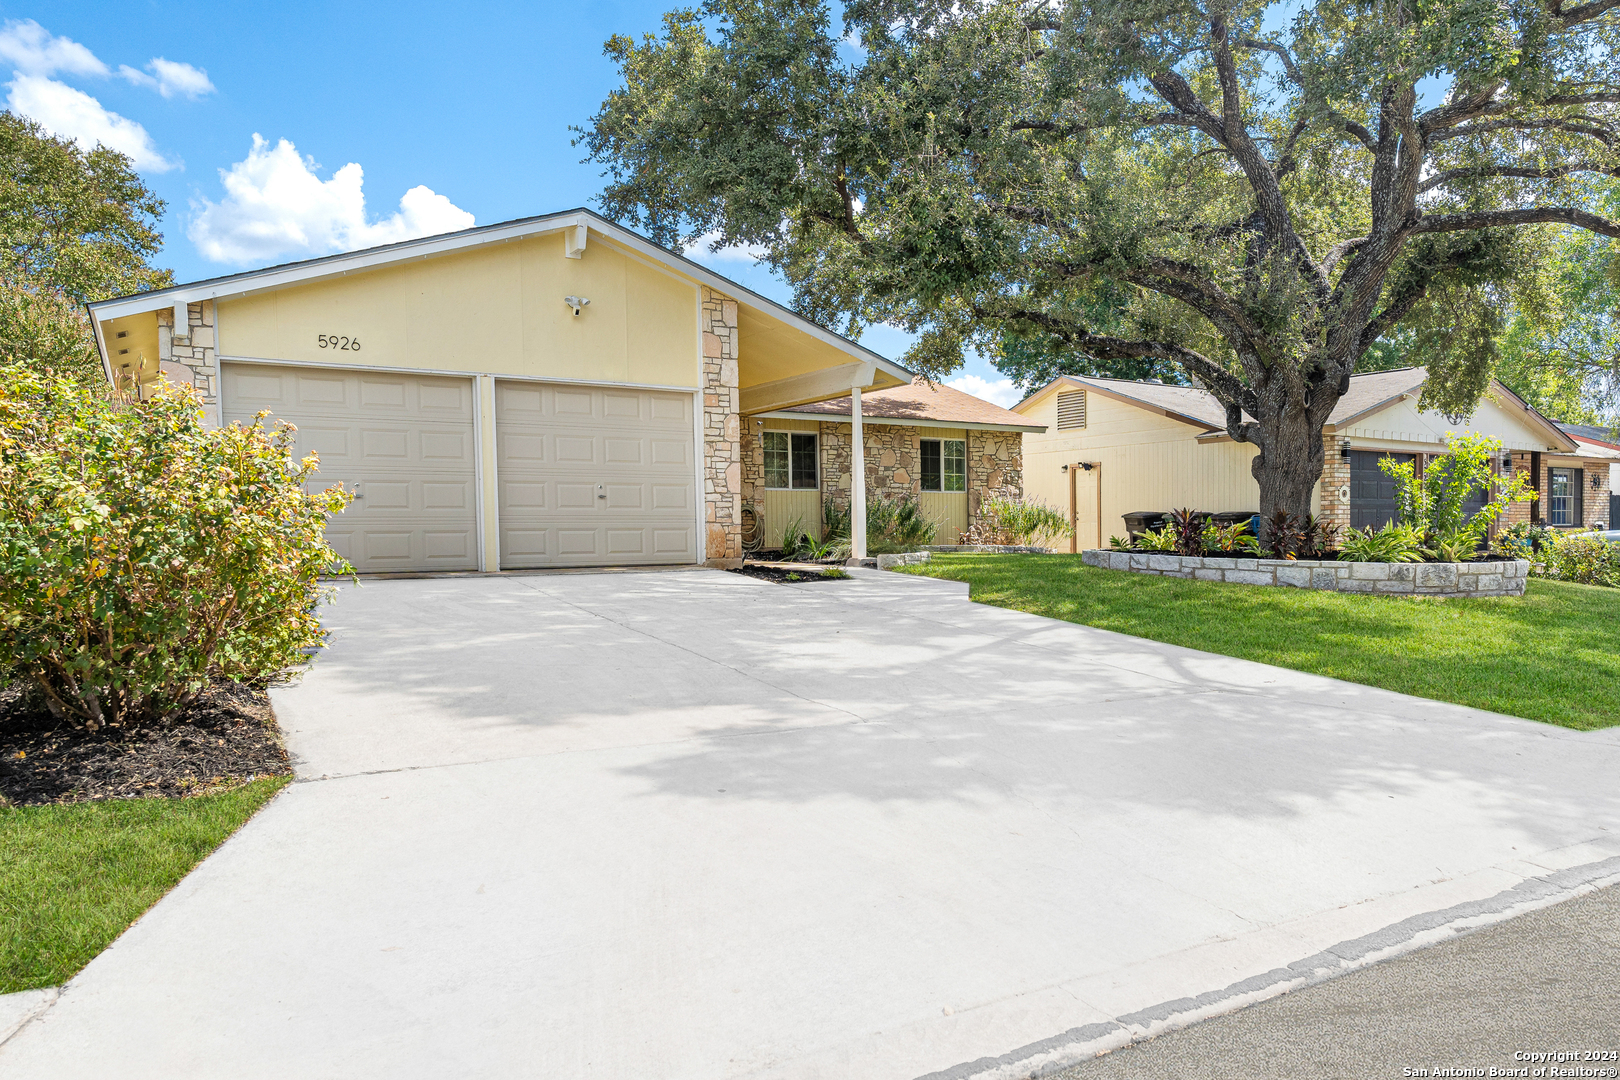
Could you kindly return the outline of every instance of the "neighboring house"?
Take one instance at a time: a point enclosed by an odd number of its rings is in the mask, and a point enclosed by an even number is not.
[[[745,502],[743,418],[864,391],[911,386],[910,371],[588,211],[575,210],[213,279],[89,305],[94,330],[110,379],[145,386],[162,376],[197,387],[211,423],[249,422],[261,409],[297,425],[297,451],[320,453],[322,484],[342,481],[358,498],[327,531],[333,545],[361,571],[457,570],[741,561]]]
[[[1074,512],[1079,545],[1106,544],[1109,536],[1124,534],[1124,513],[1189,508],[1212,511],[1258,511],[1258,485],[1251,473],[1254,445],[1234,442],[1225,431],[1224,409],[1210,393],[1199,388],[1065,375],[1034,392],[1012,410],[1049,429],[1026,437],[1024,487],[1028,496]],[[1582,527],[1608,516],[1609,463],[1494,380],[1475,414],[1458,422],[1416,406],[1427,376],[1420,367],[1355,375],[1324,429],[1325,471],[1313,494],[1312,512],[1340,526],[1378,526],[1394,517],[1394,485],[1379,469],[1379,460],[1387,455],[1424,465],[1444,453],[1447,433],[1479,432],[1500,439],[1511,460],[1496,463],[1528,474],[1539,495],[1533,503],[1512,505],[1504,521],[1535,520],[1566,528]],[[1091,470],[1067,468],[1081,462],[1102,466]]]
[[[1559,422],[1558,427],[1578,442],[1585,457],[1608,461],[1609,495],[1607,525],[1610,530],[1620,528],[1620,468],[1620,433],[1611,428],[1592,425],[1582,425]]]
[[[913,497],[939,526],[936,543],[953,544],[976,522],[985,498],[1022,496],[1022,435],[1046,430],[1023,417],[967,393],[918,378],[907,385],[863,395],[862,406],[867,490],[868,494]],[[850,397],[745,416],[743,496],[757,516],[759,544],[766,549],[780,546],[784,531],[797,523],[819,540],[824,504],[848,512],[852,487]]]

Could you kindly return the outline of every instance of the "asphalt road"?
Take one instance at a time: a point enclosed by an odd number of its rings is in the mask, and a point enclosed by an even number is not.
[[[1057,1074],[1058,1080],[1123,1080],[1127,1078],[1328,1080],[1418,1076],[1490,1076],[1490,1069],[1554,1067],[1597,1070],[1563,1075],[1620,1075],[1620,1061],[1579,1061],[1586,1051],[1620,1052],[1620,885],[1611,887],[1120,1050]],[[1561,1063],[1515,1060],[1515,1052],[1576,1051],[1578,1058]],[[1479,1068],[1478,1073],[1435,1071]]]

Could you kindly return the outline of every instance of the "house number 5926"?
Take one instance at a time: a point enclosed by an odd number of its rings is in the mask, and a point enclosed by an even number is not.
[[[318,338],[318,344],[320,348],[347,351],[360,351],[361,345],[358,339],[347,336],[320,334]]]

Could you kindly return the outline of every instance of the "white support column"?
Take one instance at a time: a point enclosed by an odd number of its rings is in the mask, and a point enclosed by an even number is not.
[[[855,559],[865,559],[867,552],[866,488],[865,477],[864,442],[861,387],[857,385],[851,388],[851,419],[852,435],[851,458],[852,481],[851,494],[851,556]]]

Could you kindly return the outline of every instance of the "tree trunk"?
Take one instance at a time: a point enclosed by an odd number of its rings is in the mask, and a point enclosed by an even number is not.
[[[1313,489],[1324,469],[1324,445],[1320,426],[1311,422],[1308,408],[1279,401],[1273,409],[1266,409],[1263,401],[1261,410],[1272,414],[1257,417],[1262,433],[1260,452],[1253,460],[1251,470],[1259,486],[1261,516],[1267,519],[1280,509],[1303,521],[1311,511]]]

